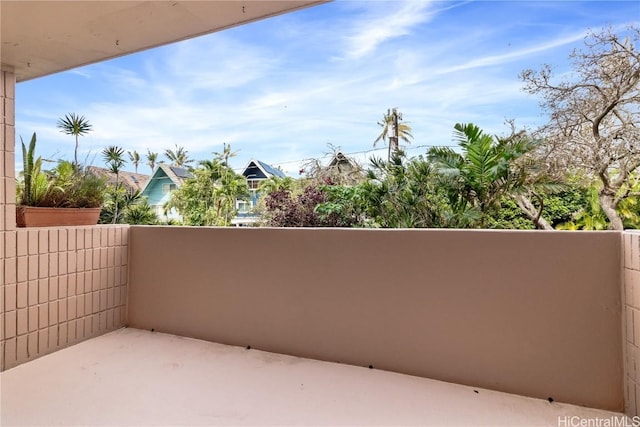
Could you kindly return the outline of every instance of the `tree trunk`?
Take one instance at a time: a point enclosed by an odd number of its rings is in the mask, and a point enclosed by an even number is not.
[[[77,172],[79,171],[79,167],[77,155],[78,149],[78,136],[76,133],[75,137],[75,141],[74,160],[74,171]]]
[[[116,172],[116,184],[114,194],[114,211],[113,224],[117,224],[118,214],[118,199],[119,179],[119,174],[120,173]]]
[[[599,199],[601,207],[609,220],[609,230],[623,230],[624,228],[622,219],[618,213],[614,202],[615,194],[607,194],[610,193],[603,190],[599,194]]]
[[[526,216],[533,222],[537,229],[546,230],[554,230],[554,228],[549,224],[547,220],[542,217],[540,212],[531,201],[529,198],[523,195],[518,195],[514,197],[517,204]]]

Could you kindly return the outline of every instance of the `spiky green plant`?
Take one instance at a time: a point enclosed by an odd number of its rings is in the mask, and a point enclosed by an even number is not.
[[[34,175],[34,169],[37,163],[41,163],[41,158],[39,157],[35,160],[36,133],[34,132],[31,138],[28,149],[20,136],[22,148],[23,164],[23,173],[24,187],[21,199],[21,203],[25,205],[33,205],[32,186],[32,179]]]
[[[74,166],[77,170],[79,168],[78,157],[77,158],[78,150],[78,137],[86,134],[93,130],[92,126],[87,119],[83,116],[78,115],[74,113],[70,113],[59,119],[56,126],[64,133],[70,135],[75,135]]]

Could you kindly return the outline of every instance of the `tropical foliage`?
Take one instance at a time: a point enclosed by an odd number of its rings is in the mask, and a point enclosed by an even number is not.
[[[389,162],[375,158],[371,160],[371,167],[367,181],[360,185],[360,190],[354,193],[352,204],[361,204],[363,212],[367,219],[361,219],[360,223],[378,227],[391,228],[411,228],[440,227],[448,225],[451,216],[446,211],[444,194],[437,186],[436,173],[435,169],[421,157],[408,160],[403,151],[396,151]]]
[[[60,131],[68,135],[73,135],[75,138],[74,161],[73,165],[77,168],[79,168],[78,156],[79,136],[85,135],[93,130],[92,126],[85,117],[74,113],[69,113],[58,120],[57,125]]]
[[[99,222],[103,224],[116,223],[120,223],[142,225],[154,225],[160,222],[154,210],[148,203],[147,199],[141,195],[139,191],[132,193],[127,192],[124,187],[109,186],[105,194],[105,199],[100,216]]]
[[[158,161],[158,153],[147,150],[147,154],[146,157],[147,161],[146,164],[148,165],[152,172],[155,170],[156,165]]]
[[[249,195],[249,190],[246,179],[241,175],[237,174],[225,164],[224,156],[217,156],[213,160],[201,161],[198,167],[192,170],[193,177],[186,180],[182,186],[172,193],[171,199],[165,207],[167,211],[172,208],[176,209],[183,219],[184,225],[217,226],[228,226],[237,213],[236,204],[236,199],[246,199]]]
[[[518,130],[511,121],[511,132],[506,136],[489,135],[473,122],[454,125],[453,145],[432,147],[420,155],[410,158],[400,146],[400,141],[411,143],[413,131],[397,108],[388,109],[376,124],[381,128],[373,146],[382,141],[389,148],[386,159],[372,157],[364,168],[335,148],[329,163],[314,158],[303,164],[299,179],[271,177],[249,190],[246,179],[232,170],[228,162],[236,155],[228,144],[210,160],[195,162],[184,147],[178,146],[160,152],[171,165],[190,169],[192,175],[173,194],[165,209],[176,209],[187,225],[230,225],[236,215],[238,202],[262,196],[254,212],[260,215],[260,225],[291,227],[365,227],[398,228],[432,227],[596,230],[640,227],[640,151],[637,146],[640,135],[640,55],[637,45],[640,40],[640,28],[633,24],[624,31],[607,28],[586,37],[584,49],[572,52],[573,70],[562,78],[554,77],[550,66],[542,66],[539,71],[525,70],[521,75],[525,91],[540,97],[543,110],[549,114],[549,123],[534,132]],[[115,146],[105,148],[102,153],[105,164],[115,176],[115,183],[105,191],[104,182],[89,174],[78,164],[78,138],[93,130],[86,117],[71,113],[58,120],[57,126],[63,133],[75,136],[74,163],[61,161],[50,171],[43,170],[43,159],[35,155],[36,134],[27,145],[22,141],[24,171],[17,181],[18,203],[40,206],[86,206],[104,203],[101,221],[115,223],[154,224],[159,220],[140,193],[127,191],[121,186],[120,175],[126,163],[125,152],[136,170],[141,160],[153,170],[160,161],[158,153],[147,150],[144,161],[137,151],[127,151]]]
[[[138,168],[141,161],[141,157],[139,153],[135,150],[133,151],[129,151],[127,152],[132,165],[134,166],[135,173],[138,173]]]
[[[520,75],[528,92],[541,97],[543,110],[549,114],[549,122],[540,131],[546,142],[539,158],[551,171],[562,173],[581,173],[598,182],[598,203],[607,218],[609,229],[623,229],[624,221],[620,214],[620,206],[626,198],[632,197],[633,174],[640,166],[640,152],[636,144],[640,138],[640,53],[638,46],[640,39],[640,26],[630,26],[621,36],[609,28],[590,34],[585,41],[585,50],[575,50],[570,58],[573,62],[573,71],[564,75],[572,78],[560,80],[554,77],[550,66],[543,66],[540,71],[526,70]]]
[[[72,207],[76,208],[95,207],[100,207],[104,198],[105,183],[103,179],[93,175],[85,169],[66,161],[59,161],[54,170],[46,171],[42,169],[43,158],[35,156],[36,142],[37,138],[34,132],[27,148],[21,137],[23,162],[22,178],[18,180],[16,187],[17,204],[26,206],[47,207]]]
[[[499,209],[503,198],[507,197],[520,201],[534,184],[529,178],[528,168],[520,167],[519,160],[535,149],[537,142],[529,138],[523,137],[495,138],[486,134],[475,124],[455,124],[454,139],[459,145],[460,153],[448,147],[434,147],[429,150],[428,158],[437,171],[440,184],[446,191],[446,195],[453,214],[459,217],[459,223],[486,228],[489,215]]]
[[[386,145],[388,142],[388,159],[390,160],[395,151],[399,150],[399,140],[402,140],[409,144],[413,138],[411,131],[412,130],[408,123],[402,123],[402,114],[395,108],[393,109],[388,109],[381,120],[377,123],[382,129],[380,134],[374,141],[374,148],[381,139]]]
[[[366,178],[352,185],[336,183],[330,179],[320,180],[307,177],[300,180],[272,178],[263,183],[261,190],[265,196],[261,211],[263,225],[293,227],[355,227],[418,228],[423,227],[551,229],[602,229],[609,225],[601,210],[596,210],[598,189],[585,183],[584,179],[577,177],[561,182],[538,169],[532,155],[539,146],[539,141],[531,139],[525,132],[513,132],[504,139],[487,135],[476,125],[470,123],[455,125],[454,139],[458,147],[432,148],[423,156],[408,158],[402,150],[396,151],[389,162],[375,157],[371,159]],[[637,197],[629,197],[621,213],[629,227],[639,222]]]
[[[169,161],[172,166],[179,167],[184,167],[190,163],[193,163],[193,159],[189,158],[188,152],[183,146],[179,146],[175,145],[175,150],[169,149],[165,150],[164,155]]]

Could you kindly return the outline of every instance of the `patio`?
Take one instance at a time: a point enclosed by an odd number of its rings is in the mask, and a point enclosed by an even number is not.
[[[571,425],[569,420],[614,420],[630,422],[622,414],[536,399],[366,368],[319,361],[218,344],[182,337],[129,328],[124,328],[59,351],[2,373],[1,426],[146,425],[461,425],[548,426]]]
[[[83,2],[2,2],[2,65],[0,74],[0,366],[2,425],[299,424],[568,425],[583,420],[610,419],[623,409],[630,417],[638,414],[640,398],[640,234],[631,232],[570,233],[445,230],[300,230],[106,226],[15,229],[15,84],[19,82],[320,3],[306,1],[222,2]]]

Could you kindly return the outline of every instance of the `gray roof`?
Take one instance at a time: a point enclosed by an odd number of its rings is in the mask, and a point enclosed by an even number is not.
[[[176,176],[180,178],[185,179],[192,177],[192,175],[187,169],[179,167],[172,166],[168,166],[171,170]]]
[[[151,177],[148,175],[125,171],[120,171],[118,179],[116,179],[116,175],[108,169],[95,166],[88,166],[87,170],[96,176],[103,177],[111,184],[115,184],[117,180],[129,190],[133,192],[142,190]]]
[[[259,163],[260,166],[264,171],[273,176],[276,176],[281,178],[285,178],[287,176],[281,170],[274,168],[270,165],[258,160],[254,161],[258,163]]]
[[[158,163],[150,179],[146,183],[142,191],[144,192],[153,180],[157,179],[156,176],[161,169],[167,177],[180,188],[185,180],[193,176],[187,169],[171,166],[164,163]]]

